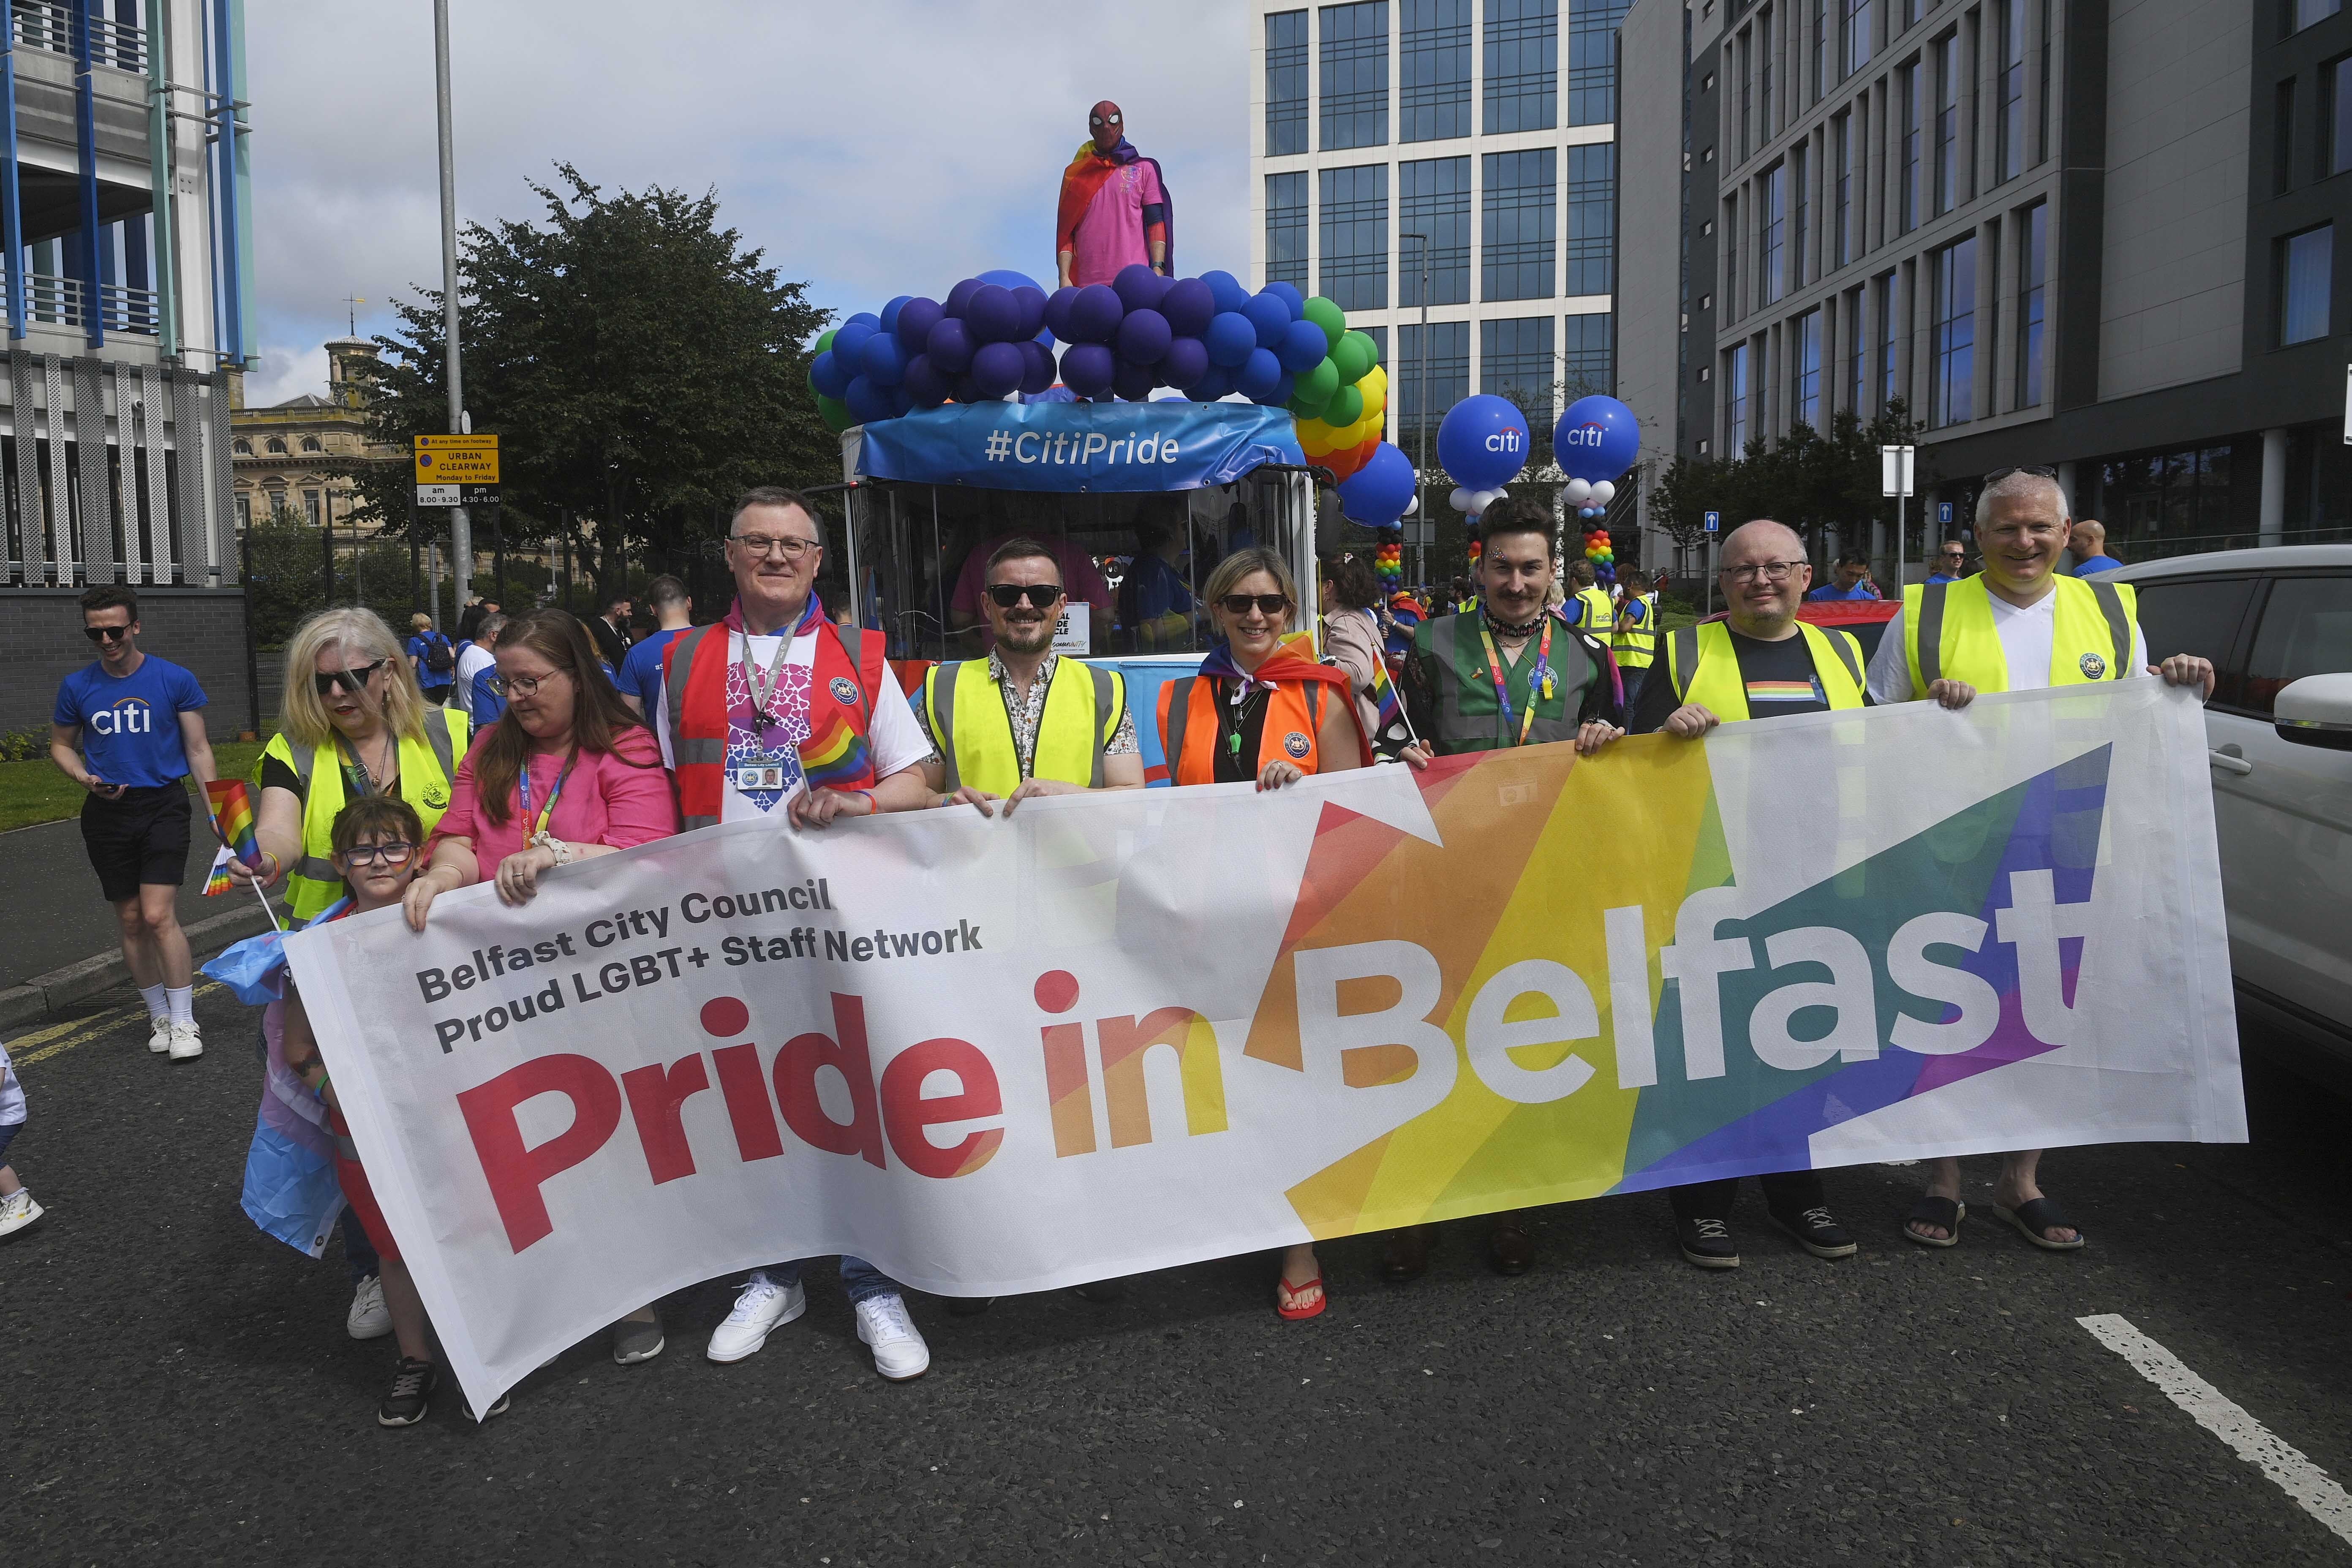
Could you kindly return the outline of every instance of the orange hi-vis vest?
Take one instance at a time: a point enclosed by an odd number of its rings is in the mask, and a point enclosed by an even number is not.
[[[723,622],[686,630],[664,649],[664,689],[683,828],[689,830],[716,824],[721,816],[730,723],[727,670],[731,658],[730,628]],[[825,619],[817,639],[809,700],[810,736],[798,748],[809,788],[870,789],[875,782],[867,740],[876,697],[887,676],[885,637],[878,631],[848,628]]]
[[[1164,682],[1158,696],[1158,722],[1171,782],[1179,786],[1215,783],[1215,748],[1224,743],[1219,715],[1220,700],[1214,679],[1194,676]],[[1325,694],[1321,681],[1282,681],[1269,691],[1256,754],[1248,771],[1253,776],[1277,759],[1289,761],[1308,775],[1319,772],[1319,728]]]

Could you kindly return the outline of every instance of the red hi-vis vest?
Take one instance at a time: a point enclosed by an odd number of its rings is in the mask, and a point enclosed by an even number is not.
[[[718,823],[721,813],[730,721],[727,682],[731,638],[724,622],[686,630],[664,649],[664,699],[668,719],[683,829],[690,830]],[[880,632],[842,627],[827,619],[818,636],[810,696],[810,740],[802,745],[802,764],[813,784],[841,789],[870,788],[875,784],[870,752],[866,749],[876,696],[887,677],[885,637]],[[848,763],[826,773],[814,752],[826,745],[825,762]],[[826,746],[829,740],[845,741],[846,746]],[[685,666],[685,679],[677,679],[678,666]]]
[[[1224,743],[1219,715],[1220,700],[1214,679],[1189,677],[1163,682],[1158,696],[1158,720],[1169,779],[1177,786],[1215,783],[1215,748]],[[1319,725],[1326,694],[1321,682],[1283,680],[1274,686],[1267,698],[1257,754],[1249,770],[1253,776],[1277,759],[1289,761],[1309,776],[1319,772]]]

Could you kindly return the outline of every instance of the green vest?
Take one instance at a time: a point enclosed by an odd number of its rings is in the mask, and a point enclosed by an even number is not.
[[[1413,657],[1434,700],[1434,731],[1422,737],[1441,755],[1506,748],[1519,743],[1518,726],[1528,710],[1529,674],[1535,665],[1538,639],[1530,639],[1516,664],[1506,663],[1505,685],[1515,714],[1507,734],[1480,634],[1481,616],[1465,614],[1438,618],[1415,627]],[[1574,740],[1584,694],[1601,672],[1574,631],[1554,620],[1551,642],[1552,694],[1535,697],[1535,719],[1525,738],[1528,744]]]
[[[1005,693],[988,673],[989,659],[983,658],[935,666],[926,672],[923,691],[926,717],[943,760],[946,790],[951,792],[965,784],[1000,797],[1011,794],[1023,780]],[[1104,787],[1106,749],[1125,710],[1124,681],[1119,672],[1095,668],[1076,658],[1058,658],[1041,713],[1032,762],[1031,776],[1097,788]]]
[[[1726,623],[1711,621],[1678,629],[1667,641],[1669,676],[1678,703],[1697,703],[1726,723],[1752,718],[1730,631]],[[1848,632],[1797,622],[1798,631],[1807,645],[1815,673],[1832,710],[1863,708],[1864,675],[1859,645]]]
[[[307,921],[344,895],[344,880],[331,862],[332,824],[347,800],[339,752],[330,752],[327,767],[319,768],[317,749],[296,743],[281,731],[270,740],[264,752],[289,766],[304,783],[300,860],[288,869],[286,896],[291,914]],[[425,738],[421,741],[403,737],[399,744],[398,795],[415,809],[428,837],[451,803],[451,782],[467,746],[468,717],[459,710],[427,707],[424,718]]]

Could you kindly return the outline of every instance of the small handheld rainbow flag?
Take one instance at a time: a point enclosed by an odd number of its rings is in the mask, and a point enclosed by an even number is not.
[[[226,844],[219,847],[211,867],[201,896],[208,898],[221,895],[231,890],[235,884],[226,868],[232,858],[232,852]]]
[[[240,780],[214,780],[205,784],[207,807],[221,845],[209,873],[202,896],[210,897],[225,893],[235,885],[226,869],[233,858],[258,870],[264,858],[257,843],[255,815],[246,784]],[[278,921],[257,879],[252,886],[275,927]]]

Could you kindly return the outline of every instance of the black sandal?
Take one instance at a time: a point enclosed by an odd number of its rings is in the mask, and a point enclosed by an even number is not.
[[[1903,1230],[1906,1238],[1918,1245],[1938,1248],[1948,1248],[1958,1245],[1961,1226],[1967,1211],[1964,1202],[1927,1194],[1921,1197],[1907,1215]],[[1948,1233],[1943,1237],[1928,1237],[1913,1227],[1921,1225],[1934,1225],[1943,1228]]]
[[[2045,1197],[2036,1197],[2011,1209],[1997,1204],[1993,1205],[1993,1211],[1998,1217],[2016,1228],[2029,1242],[2044,1250],[2065,1251],[2083,1248],[2085,1239],[2082,1231],[2064,1216],[2054,1202]],[[2049,1239],[2044,1233],[2053,1228],[2074,1230],[2074,1239],[2062,1242]]]

